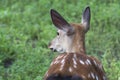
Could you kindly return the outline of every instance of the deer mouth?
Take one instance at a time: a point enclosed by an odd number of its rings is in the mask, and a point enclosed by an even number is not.
[[[57,50],[57,52],[62,53],[66,52],[65,51],[65,50],[61,48]]]

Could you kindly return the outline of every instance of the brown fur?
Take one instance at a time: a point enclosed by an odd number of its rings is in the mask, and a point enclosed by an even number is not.
[[[73,43],[71,47],[73,47],[75,51],[76,52],[81,54],[85,54],[85,41],[84,43],[85,39],[85,32],[83,28],[83,25],[82,24],[72,23],[71,24],[75,29],[75,31],[74,36],[75,34],[74,38]]]
[[[97,79],[92,77],[92,75],[89,76],[91,77],[87,76],[92,73],[96,76],[93,77],[96,77],[97,76],[99,80],[107,80],[103,78],[106,76],[105,75],[104,69],[101,67],[101,63],[95,58],[94,57],[86,56],[85,54],[71,53],[65,53],[63,54],[62,54],[57,57],[52,61],[51,65],[46,73],[44,77],[44,80],[46,80],[50,76],[54,74],[63,76],[70,76],[77,75],[83,79],[84,80],[97,80]],[[61,62],[64,58],[65,63],[63,68],[64,69],[60,70],[62,64]],[[76,68],[73,66],[75,65],[72,59],[76,59],[75,60],[77,64],[76,66],[78,67]],[[91,63],[92,64],[86,64],[87,58]],[[80,60],[81,60],[85,63],[84,64],[80,64]],[[72,71],[70,73],[69,69],[71,66]],[[55,63],[56,60],[58,60],[58,63]],[[97,66],[94,62],[94,60],[97,64]],[[61,57],[58,59],[56,58]],[[76,57],[73,56],[76,55]]]

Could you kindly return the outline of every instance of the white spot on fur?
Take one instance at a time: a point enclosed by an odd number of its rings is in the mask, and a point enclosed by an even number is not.
[[[77,57],[75,53],[74,56],[75,60]]]
[[[74,64],[73,67],[76,68],[78,67]]]
[[[85,64],[84,63],[81,59],[80,62],[81,64]]]
[[[64,58],[61,62],[62,66],[61,64],[60,71],[63,70],[65,62],[65,60]]]
[[[60,55],[54,60],[58,60],[61,59],[64,55]]]
[[[89,79],[91,77],[89,73],[88,76]]]
[[[60,63],[60,59],[65,55],[61,55],[57,57],[50,65],[51,67],[53,64],[57,64]]]
[[[102,64],[98,64],[94,59],[94,63],[98,68],[99,66],[99,69],[103,70]]]
[[[91,64],[90,60],[88,58],[87,60],[88,64]]]
[[[88,65],[90,64],[86,61],[84,62]]]
[[[94,59],[94,63],[97,67],[97,64],[95,60]]]
[[[87,78],[83,75],[80,76],[84,79],[85,79]]]
[[[53,64],[57,64],[61,61],[57,60],[56,61],[55,60]]]
[[[66,54],[63,58],[65,59],[67,56]]]
[[[73,67],[76,68],[77,68],[77,63],[74,58],[72,58],[73,62]]]
[[[65,63],[65,59],[64,58],[61,62],[63,65]]]
[[[69,68],[69,72],[72,72],[72,68],[70,66]]]
[[[107,77],[103,76],[103,80],[106,80],[106,78]]]
[[[74,65],[77,65],[77,63],[74,58],[72,58]]]
[[[99,80],[97,75],[95,76],[96,80]]]
[[[93,73],[92,72],[90,73],[93,79],[95,79],[95,77]]]

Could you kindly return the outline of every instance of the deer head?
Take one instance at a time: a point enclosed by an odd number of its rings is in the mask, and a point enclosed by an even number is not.
[[[85,52],[85,43],[84,45],[85,33],[89,30],[90,24],[90,9],[88,6],[84,11],[82,16],[82,20],[80,24],[73,23],[69,24],[59,13],[54,10],[51,10],[51,17],[53,22],[55,26],[58,30],[57,33],[57,37],[50,43],[49,48],[53,50],[53,51],[64,52],[64,54],[61,54],[56,57],[52,62],[49,68],[44,77],[44,80],[107,80],[104,70],[102,66],[101,62],[94,57],[84,54]]]
[[[72,52],[76,52],[85,53],[85,45],[84,41],[85,37],[85,33],[89,30],[90,24],[90,8],[88,7],[87,6],[83,13],[81,23],[71,23],[71,24],[66,21],[58,12],[52,9],[50,12],[53,24],[54,24],[57,29],[57,36],[50,42],[49,47],[51,50],[61,52],[59,53],[69,52],[67,53]]]

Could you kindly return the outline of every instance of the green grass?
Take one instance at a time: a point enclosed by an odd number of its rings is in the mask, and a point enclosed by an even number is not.
[[[51,8],[55,9],[63,15],[65,19],[69,22],[76,22],[80,23],[81,21],[81,15],[84,8],[89,5],[91,8],[91,27],[89,32],[87,33],[86,38],[86,44],[87,54],[96,56],[96,57],[100,59],[105,69],[107,76],[109,80],[117,80],[120,76],[120,26],[119,28],[120,22],[120,9],[119,11],[120,5],[119,6],[120,1],[118,0],[99,0],[101,1],[95,0],[90,0],[92,1],[86,0],[66,0],[62,1],[58,0],[48,0],[50,1],[44,0],[1,0],[0,3],[0,80],[42,80],[43,76],[47,70],[49,66],[50,63],[57,54],[53,54],[47,47],[47,46],[49,42],[56,34],[55,29],[51,21],[49,12]]]

